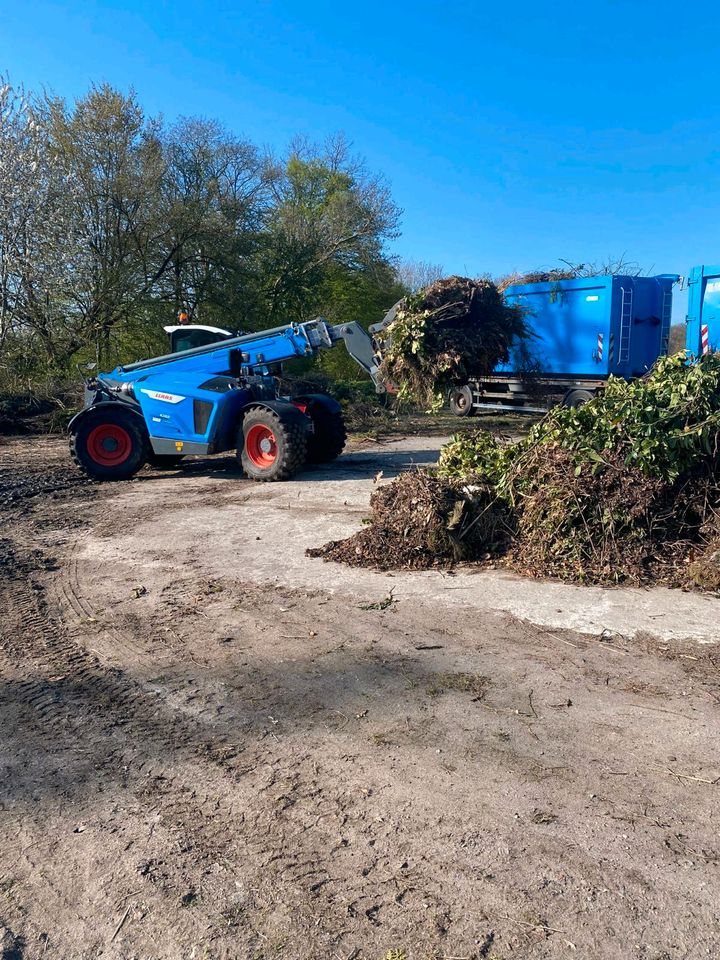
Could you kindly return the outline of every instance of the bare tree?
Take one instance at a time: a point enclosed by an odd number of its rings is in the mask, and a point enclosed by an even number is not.
[[[185,306],[196,320],[203,309],[242,314],[246,305],[237,301],[240,288],[246,288],[249,264],[270,203],[269,183],[272,175],[270,164],[252,144],[232,136],[215,121],[184,117],[163,135],[165,166],[162,195],[163,219],[170,227],[165,242],[171,266],[157,286],[160,299],[178,309]]]
[[[686,349],[687,324],[683,323],[676,323],[671,325],[669,338],[668,351],[669,355],[673,355]]]
[[[441,265],[421,260],[401,260],[395,266],[395,270],[398,280],[409,292],[415,293],[444,276],[444,271]]]
[[[65,298],[68,285],[74,278],[69,266],[73,254],[79,250],[79,235],[71,215],[74,184],[66,177],[62,167],[47,149],[47,140],[40,113],[21,88],[15,88],[7,81],[0,81],[0,348],[11,333],[30,329],[36,333],[49,358],[53,357],[58,338],[65,330]]]

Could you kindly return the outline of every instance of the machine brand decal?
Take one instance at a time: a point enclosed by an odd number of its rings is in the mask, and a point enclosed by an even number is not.
[[[146,389],[142,389],[141,391],[153,399],[171,403],[174,404],[178,403],[184,400],[184,396],[158,391]]]
[[[586,302],[594,302],[599,301],[599,296],[597,295],[590,295],[586,297]]]

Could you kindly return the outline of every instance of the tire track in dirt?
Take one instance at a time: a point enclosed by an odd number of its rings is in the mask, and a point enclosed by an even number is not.
[[[244,853],[258,862],[255,891],[272,889],[273,882],[305,903],[310,902],[323,917],[337,916],[339,910],[353,926],[400,925],[406,910],[415,916],[429,913],[438,919],[439,931],[450,924],[444,880],[454,869],[453,862],[434,863],[418,881],[398,868],[399,859],[388,853],[404,841],[402,823],[390,820],[385,826],[367,822],[362,816],[353,817],[355,805],[341,789],[303,789],[303,781],[320,782],[323,777],[316,768],[313,772],[311,755],[273,758],[273,750],[257,753],[256,759],[279,764],[266,784],[258,783],[257,776],[252,776],[253,798],[264,797],[268,804],[252,817],[242,816]],[[221,855],[217,853],[226,831],[217,828],[213,810],[207,811],[207,820],[197,816],[197,800],[177,799],[174,780],[168,789],[160,779],[158,788],[163,798],[163,822],[169,832],[174,829],[182,844],[207,845],[213,852],[209,859],[201,858],[202,865]],[[359,873],[344,844],[328,846],[342,829],[353,830],[358,839],[371,838],[379,855]],[[123,647],[136,659],[142,646],[126,635]],[[69,580],[69,589],[80,591],[81,581],[76,572]],[[233,845],[226,848],[234,862],[243,850]],[[81,597],[74,600],[80,613],[88,610]],[[170,681],[164,680],[165,691],[176,689]],[[301,926],[308,927],[310,912]]]
[[[23,664],[30,677],[21,678],[12,685],[17,724],[22,724],[26,738],[33,734],[49,754],[54,753],[58,740],[83,739],[88,750],[101,746],[104,767],[114,767],[113,759],[138,743],[152,756],[139,767],[145,781],[135,794],[151,810],[163,800],[162,820],[166,833],[171,833],[166,847],[194,850],[190,875],[226,853],[227,822],[233,820],[233,810],[223,810],[223,794],[228,794],[227,784],[209,783],[213,797],[197,798],[192,785],[201,777],[208,783],[208,762],[222,778],[235,777],[240,744],[230,745],[219,737],[208,738],[186,721],[172,716],[171,721],[157,724],[157,699],[117,671],[104,671],[97,659],[75,645],[59,619],[49,612],[43,590],[32,576],[13,580],[9,599],[17,617],[22,623],[24,635]],[[113,731],[113,741],[108,752],[104,734],[109,726]],[[178,772],[168,776],[168,757]]]
[[[323,789],[300,789],[311,763],[309,754],[279,759],[268,746],[244,757],[244,744],[214,728],[211,734],[186,717],[163,715],[158,701],[172,690],[157,691],[117,670],[104,667],[96,655],[79,644],[76,633],[93,611],[80,591],[75,547],[58,578],[59,615],[52,613],[38,576],[42,568],[42,556],[34,557],[35,570],[12,584],[12,603],[24,627],[23,665],[26,676],[14,685],[19,721],[53,752],[53,738],[82,740],[90,752],[100,746],[105,769],[120,766],[119,760],[140,743],[149,757],[139,764],[135,774],[144,778],[132,791],[149,815],[157,809],[166,847],[194,850],[191,866],[175,866],[165,887],[167,895],[179,895],[184,886],[192,890],[193,879],[219,861],[229,867],[248,858],[256,865],[248,872],[256,896],[271,905],[277,882],[283,886],[300,928],[317,933],[315,914],[332,918],[338,906],[331,866],[342,856],[342,845],[327,856],[337,825],[349,821],[345,811],[354,803],[338,789],[319,802]],[[344,879],[342,897],[349,920],[375,924],[379,911],[392,903],[377,896],[372,879],[353,886]],[[137,658],[139,647],[115,628],[104,640]],[[273,776],[266,785],[257,784],[257,771],[272,763]],[[248,814],[248,799],[266,794],[267,802]],[[271,854],[285,848],[293,850],[286,861]],[[247,789],[238,789],[238,779],[251,774]],[[202,780],[205,797],[197,796],[195,785]],[[69,626],[61,615],[70,611],[75,622]],[[242,839],[227,839],[230,828]],[[112,744],[108,752],[106,739],[111,730]],[[350,863],[341,869],[346,878]],[[309,825],[307,807],[313,811]]]
[[[23,693],[19,703],[31,707],[44,722],[66,710],[68,703],[77,706],[103,705],[106,724],[120,726],[139,741],[153,744],[167,751],[182,750],[185,758],[191,759],[199,755],[225,771],[242,751],[244,745],[238,741],[232,744],[215,732],[210,736],[182,717],[172,716],[170,724],[158,723],[159,693],[120,670],[104,668],[97,656],[77,643],[61,618],[50,613],[44,588],[32,575],[12,582],[11,601],[15,616],[23,623],[24,643],[21,653],[23,666],[32,676],[17,682]],[[81,616],[89,611],[75,597],[75,612]],[[66,591],[65,596],[69,602],[73,591]],[[120,642],[120,634],[113,635]],[[78,717],[85,717],[78,709]]]
[[[440,945],[449,926],[462,931],[463,922],[456,896],[448,902],[446,878],[457,873],[455,864],[436,855],[432,864],[414,863],[403,866],[408,839],[401,808],[381,822],[364,816],[353,793],[352,777],[334,785],[329,770],[320,769],[309,750],[285,756],[267,737],[245,758],[243,770],[225,768],[216,751],[197,750],[206,733],[199,724],[164,713],[161,735],[157,731],[158,693],[104,665],[78,643],[74,630],[48,610],[39,565],[36,574],[16,583],[15,591],[27,628],[33,671],[44,673],[23,686],[41,736],[52,750],[52,736],[84,738],[89,747],[113,737],[112,749],[104,755],[106,790],[127,752],[141,753],[129,785],[144,823],[155,817],[155,830],[138,866],[144,897],[158,904],[159,924],[174,942],[191,942],[193,921],[177,904],[198,898],[211,943],[227,937],[226,918],[213,913],[212,902],[237,905],[237,936],[243,944],[261,944],[271,937],[279,900],[296,937],[296,956],[329,956],[335,947],[348,953],[358,945],[400,930],[410,940],[416,932]],[[73,617],[87,614],[87,600],[73,597]],[[137,660],[138,650],[127,638],[118,638]],[[239,882],[244,893],[233,901],[232,887]],[[357,849],[368,851],[358,862]],[[74,707],[71,727],[66,716]]]
[[[89,478],[70,474],[67,469],[51,470],[42,474],[28,474],[17,471],[0,468],[0,508],[6,511],[20,505],[25,501],[50,494],[88,487],[94,483]]]

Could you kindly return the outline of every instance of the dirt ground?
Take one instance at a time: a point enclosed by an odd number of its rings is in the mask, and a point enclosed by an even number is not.
[[[231,460],[189,462],[174,474],[145,470],[133,481],[99,487],[75,476],[62,440],[27,437],[0,441],[0,952],[2,960],[45,958],[365,960],[451,958],[630,958],[661,960],[720,956],[720,762],[717,751],[720,709],[720,600],[665,591],[595,590],[521,581],[501,571],[382,575],[306,559],[304,549],[358,529],[374,482],[436,457],[438,438],[359,444],[336,464],[282,484],[256,486],[238,475]]]

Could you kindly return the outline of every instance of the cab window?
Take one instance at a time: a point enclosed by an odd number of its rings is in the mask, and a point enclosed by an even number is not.
[[[223,341],[231,337],[232,335],[201,329],[196,329],[189,328],[175,330],[170,334],[171,350],[172,353],[188,350]]]

